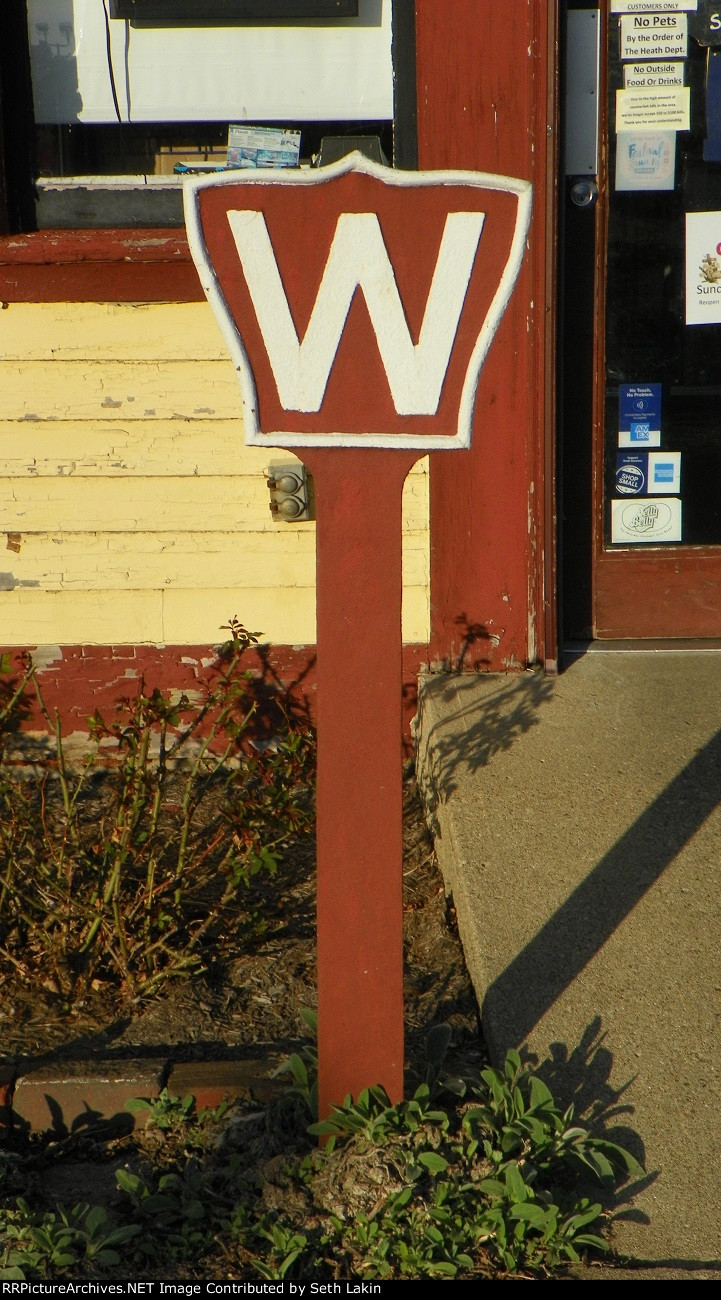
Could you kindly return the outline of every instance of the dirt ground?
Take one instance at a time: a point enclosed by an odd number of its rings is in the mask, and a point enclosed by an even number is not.
[[[180,982],[138,1010],[124,1009],[100,990],[73,1004],[52,988],[30,987],[20,978],[8,981],[0,1008],[0,1062],[11,1063],[24,1075],[43,1065],[73,1062],[73,1070],[109,1059],[148,1057],[184,1061],[250,1057],[273,1065],[308,1045],[308,1031],[299,1012],[315,1005],[315,932],[314,845],[311,838],[290,853],[268,895],[269,921],[267,932],[240,952],[228,945],[228,959],[209,976]],[[411,771],[404,783],[404,916],[407,1089],[413,1091],[424,1075],[426,1034],[435,1023],[448,1022],[454,1031],[447,1064],[451,1073],[476,1074],[486,1059],[474,994]],[[89,1131],[66,1135],[10,1136],[4,1190],[7,1205],[15,1194],[49,1212],[83,1202],[102,1207],[114,1223],[120,1210],[116,1173],[122,1167],[150,1181],[168,1168],[182,1167],[187,1158],[191,1131],[150,1128],[111,1140]],[[296,1140],[292,1127],[283,1137],[282,1112],[274,1118],[250,1098],[231,1109],[216,1138],[193,1158],[211,1163],[229,1156],[262,1173],[265,1200],[274,1195],[274,1167]],[[238,1276],[244,1262],[228,1247],[228,1258],[179,1261],[177,1276],[218,1277]],[[128,1255],[129,1276],[168,1277],[168,1264]],[[355,1194],[368,1182],[362,1160],[352,1177]],[[370,1189],[377,1198],[377,1170],[369,1170]]]
[[[299,1011],[315,1006],[315,928],[314,843],[309,839],[291,852],[268,893],[267,931],[239,950],[228,944],[228,957],[211,975],[177,982],[169,992],[136,1009],[119,1006],[113,997],[99,989],[70,1004],[51,987],[29,987],[22,974],[6,982],[0,1012],[0,1062],[15,1064],[22,1072],[64,1059],[89,1062],[134,1055],[139,1050],[172,1060],[203,1060],[246,1055],[280,1057],[297,1049],[306,1032]],[[407,1033],[407,1059],[410,1071],[422,1067],[424,1038],[430,1026],[443,1020],[453,1027],[454,1068],[465,1073],[477,1069],[485,1054],[474,997],[454,923],[452,906],[447,900],[411,772],[407,772],[404,790],[405,1009]]]

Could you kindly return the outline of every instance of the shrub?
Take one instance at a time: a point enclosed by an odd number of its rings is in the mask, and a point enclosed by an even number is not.
[[[4,763],[0,768],[0,969],[30,978],[38,971],[68,998],[85,989],[94,980],[109,984],[126,1000],[146,998],[170,979],[204,972],[230,934],[247,936],[264,928],[263,905],[255,885],[275,872],[290,843],[312,825],[313,738],[308,722],[294,716],[288,698],[276,691],[272,707],[274,735],[262,745],[257,740],[258,682],[242,661],[258,639],[233,618],[230,638],[220,651],[218,669],[197,706],[184,695],[178,701],[141,681],[136,697],[118,701],[114,717],[106,719],[97,711],[89,721],[91,745],[81,766],[71,771],[65,760],[60,715],[50,716],[31,660],[19,682],[6,682],[0,700],[0,741],[26,714],[31,690],[54,738],[54,758],[41,764],[38,776],[21,775]]]

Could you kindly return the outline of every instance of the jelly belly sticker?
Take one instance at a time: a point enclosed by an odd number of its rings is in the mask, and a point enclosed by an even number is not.
[[[684,12],[645,12],[623,14],[620,19],[621,53],[622,60],[657,59],[672,59],[685,58],[687,53],[688,15]]]
[[[672,131],[657,132],[621,132],[617,137],[615,187],[617,191],[644,190],[673,190],[675,183],[676,134]]]
[[[634,496],[652,494],[667,495],[680,493],[681,454],[677,452],[652,452],[646,453],[618,452],[616,460],[615,491],[618,496]]]
[[[618,444],[620,448],[642,448],[659,447],[661,439],[661,384],[657,383],[647,384],[624,384],[619,386],[619,440]]]
[[[686,325],[717,324],[721,322],[721,211],[686,213]]]
[[[661,542],[680,542],[682,538],[682,504],[679,498],[649,498],[612,500],[611,539],[613,544],[653,544]]]

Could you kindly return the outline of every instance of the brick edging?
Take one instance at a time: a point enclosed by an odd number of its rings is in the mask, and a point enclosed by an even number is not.
[[[120,1136],[146,1124],[149,1113],[131,1114],[125,1107],[126,1102],[137,1098],[154,1099],[166,1086],[169,1093],[182,1097],[192,1094],[197,1108],[218,1106],[223,1100],[233,1100],[243,1097],[262,1103],[270,1101],[281,1086],[272,1076],[281,1058],[265,1056],[261,1058],[214,1061],[177,1061],[159,1057],[88,1063],[62,1062],[24,1073],[22,1067],[0,1066],[0,1131],[53,1132],[60,1138],[85,1132],[100,1137]]]

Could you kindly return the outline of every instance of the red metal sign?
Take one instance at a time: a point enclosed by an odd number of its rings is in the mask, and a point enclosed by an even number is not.
[[[530,214],[531,188],[529,182],[472,172],[402,172],[382,167],[355,153],[324,169],[232,172],[187,180],[185,196],[189,242],[207,295],[224,332],[240,377],[247,442],[257,445],[405,447],[426,450],[469,445],[476,386],[486,352],[510,296],[522,260]]]

